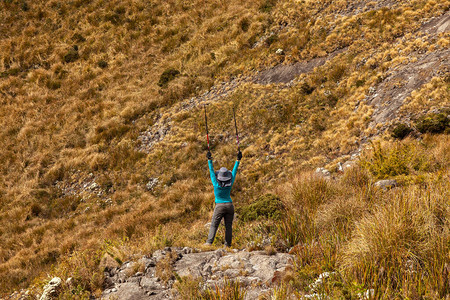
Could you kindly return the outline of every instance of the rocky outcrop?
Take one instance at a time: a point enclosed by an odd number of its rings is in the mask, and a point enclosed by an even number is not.
[[[177,278],[200,278],[204,288],[211,288],[221,285],[227,279],[237,281],[246,288],[246,299],[256,299],[259,294],[270,291],[271,284],[276,281],[289,269],[293,259],[292,255],[281,253],[269,255],[262,251],[256,251],[252,252],[235,250],[231,252],[224,249],[220,249],[213,251],[199,252],[193,248],[168,248],[156,251],[151,257],[144,256],[137,262],[128,262],[117,268],[106,270],[105,275],[105,284],[107,288],[102,295],[102,299],[131,299],[135,300],[144,299],[176,299],[177,293],[173,286]],[[161,270],[161,265],[170,266],[169,276]]]

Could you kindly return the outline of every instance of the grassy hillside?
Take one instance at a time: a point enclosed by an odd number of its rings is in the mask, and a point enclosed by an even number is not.
[[[266,247],[260,242],[270,236],[273,247],[282,252],[297,245],[300,263],[286,281],[290,290],[303,291],[314,277],[324,270],[339,271],[341,277],[330,291],[344,297],[374,286],[381,296],[444,298],[448,294],[449,212],[449,165],[448,114],[450,107],[448,63],[449,32],[431,29],[426,24],[449,13],[450,1],[285,1],[281,0],[243,1],[28,1],[0,0],[0,295],[33,285],[38,291],[49,274],[75,278],[79,295],[100,294],[103,267],[167,245],[201,246],[207,233],[204,226],[213,211],[213,195],[206,166],[203,103],[207,103],[215,167],[232,166],[236,151],[231,107],[236,107],[244,157],[232,197],[242,215],[271,191],[283,204],[287,218],[274,223],[273,217],[239,220],[235,227],[235,247]],[[287,65],[324,58],[316,68],[300,73],[290,83],[261,82],[259,73],[281,63]],[[421,68],[421,81],[410,88],[407,80],[391,75],[436,58],[439,68]],[[373,115],[380,116],[403,87],[406,91],[399,109],[372,125]],[[401,187],[385,192],[374,189],[371,183],[382,178],[397,178]],[[357,153],[363,153],[355,167],[338,176],[337,162],[345,162]],[[401,123],[415,131],[404,141],[395,140],[390,134]],[[336,179],[327,181],[309,174],[311,169],[326,166]],[[378,108],[375,95],[383,89],[392,92]],[[227,91],[216,96],[222,85]],[[235,86],[224,84],[234,80]]]

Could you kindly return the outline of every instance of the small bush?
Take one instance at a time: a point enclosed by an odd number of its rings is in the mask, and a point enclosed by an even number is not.
[[[373,175],[380,179],[386,178],[391,176],[404,175],[409,175],[408,161],[409,157],[407,151],[407,149],[398,145],[390,149],[383,149],[380,144],[375,144],[372,155],[367,159],[362,159],[361,164],[364,168],[368,169]]]
[[[442,113],[438,113],[440,114],[430,114],[427,116],[422,118],[417,121],[416,126],[419,132],[424,133],[441,133],[445,131],[448,132],[448,129],[450,125],[450,121],[446,114]]]
[[[303,82],[301,86],[300,87],[301,92],[306,95],[308,95],[312,94],[312,93],[315,89],[315,87],[311,86],[306,82]]]
[[[242,216],[242,220],[247,221],[251,221],[256,220],[261,218],[278,219],[282,216],[284,210],[284,206],[280,199],[276,196],[272,194],[266,194],[257,198],[257,200],[250,204],[246,206],[242,207],[240,212]]]
[[[177,77],[180,73],[178,70],[172,68],[168,68],[170,69],[166,69],[161,75],[158,84],[158,86],[163,87],[167,86],[168,83]]]
[[[272,35],[271,35],[266,39],[265,43],[268,47],[269,46],[276,42],[277,40],[278,42],[278,35],[274,34]]]
[[[273,8],[275,5],[277,1],[278,0],[264,0],[262,4],[261,4],[259,8],[261,12],[266,13],[270,13]]]
[[[69,50],[64,56],[63,59],[65,63],[69,63],[74,62],[79,59],[78,47],[75,46]]]
[[[39,216],[41,214],[42,210],[41,206],[37,203],[33,203],[31,206],[30,211],[31,209],[31,215],[35,217]]]
[[[61,82],[57,80],[48,80],[46,84],[47,88],[52,90],[56,90],[60,88],[61,86]]]
[[[429,172],[434,171],[440,168],[440,166],[433,154],[428,151],[420,144],[418,142],[405,140],[405,142],[401,142],[388,147],[383,147],[378,143],[373,145],[373,151],[365,156],[361,158],[361,166],[366,169],[379,179],[383,179],[389,177],[401,175],[417,174],[420,172]]]
[[[107,68],[108,67],[108,63],[104,60],[100,60],[98,63],[98,66],[103,69]]]
[[[247,32],[250,26],[250,22],[248,18],[244,17],[246,18],[241,19],[241,22],[240,20],[239,25],[243,32]]]
[[[344,65],[337,65],[331,70],[330,75],[330,79],[334,81],[335,82],[339,81],[344,75],[346,71],[346,66]]]
[[[356,81],[355,84],[356,87],[360,87],[364,85],[365,84],[365,80],[362,80],[360,79]]]
[[[406,137],[412,130],[408,125],[404,124],[397,124],[392,131],[392,137],[399,139],[402,139]]]

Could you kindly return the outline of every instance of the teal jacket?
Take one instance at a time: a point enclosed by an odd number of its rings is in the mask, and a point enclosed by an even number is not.
[[[231,186],[229,187],[220,187],[220,186],[216,178],[213,166],[213,164],[212,160],[208,160],[208,162],[210,173],[211,180],[213,184],[215,197],[215,203],[225,203],[232,202],[232,200],[230,196],[232,186],[233,186],[236,176],[238,168],[240,162],[238,161],[237,160],[232,171],[232,177]]]

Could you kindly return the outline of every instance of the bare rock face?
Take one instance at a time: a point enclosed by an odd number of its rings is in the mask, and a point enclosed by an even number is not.
[[[54,299],[58,296],[60,289],[62,281],[61,278],[57,277],[55,277],[44,287],[44,291],[41,297],[40,296],[40,300],[49,300]]]
[[[135,263],[130,262],[124,263],[121,267],[105,271],[105,280],[109,287],[103,292],[102,299],[121,299],[126,300],[155,299],[175,299],[177,293],[172,287],[175,281],[175,276],[163,279],[157,269],[157,265],[162,262],[171,261],[171,272],[181,278],[185,277],[202,279],[205,288],[219,286],[223,284],[226,279],[237,281],[246,288],[246,299],[255,299],[260,294],[269,290],[272,283],[292,265],[293,256],[285,253],[278,253],[274,255],[268,255],[261,251],[250,252],[244,251],[229,252],[223,249],[219,249],[215,251],[198,252],[194,249],[186,248],[168,248],[156,251],[151,257],[143,257],[137,262],[144,271],[140,271],[133,274],[132,270],[136,270]]]

